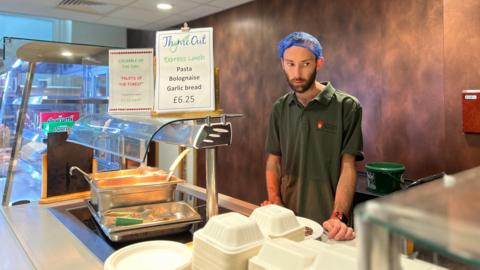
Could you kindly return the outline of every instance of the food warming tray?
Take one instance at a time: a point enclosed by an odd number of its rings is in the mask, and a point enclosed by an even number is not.
[[[84,178],[90,183],[91,191],[91,203],[95,210],[100,213],[115,208],[156,203],[173,201],[176,185],[185,181],[172,176],[169,181],[166,180],[168,175],[165,171],[156,168],[148,167],[138,167],[140,168],[95,173],[91,174],[84,174]]]
[[[102,213],[98,213],[94,208],[90,201],[86,201],[87,206],[95,220],[99,224],[101,229],[104,233],[111,241],[118,242],[138,240],[159,236],[173,234],[186,231],[190,229],[191,225],[202,221],[201,217],[191,206],[184,202],[169,202],[145,205],[111,209]],[[116,217],[127,219],[131,218],[137,220],[142,220],[142,223],[130,225],[116,225]]]

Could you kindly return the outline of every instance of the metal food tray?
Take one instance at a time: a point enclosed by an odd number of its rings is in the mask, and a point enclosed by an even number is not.
[[[127,187],[131,188],[132,187],[149,186],[158,184],[163,185],[171,183],[183,182],[174,176],[172,176],[171,180],[167,182],[166,180],[168,173],[160,169],[145,166],[133,169],[129,169],[113,171],[99,172],[88,175],[90,179],[86,179],[90,182],[90,180],[95,187],[104,191],[108,190]]]
[[[173,234],[186,231],[190,229],[191,225],[202,221],[201,217],[191,206],[184,202],[170,202],[128,207],[116,208],[100,213],[96,211],[91,202],[87,200],[86,204],[88,208],[95,220],[100,226],[105,235],[112,241],[117,242],[140,240],[153,237]],[[142,217],[143,223],[139,224],[120,226],[115,225],[115,217],[137,218]]]
[[[173,201],[174,193],[176,188],[176,184],[185,182],[174,176],[171,177],[170,181],[166,181],[168,174],[161,170],[150,167],[139,167],[141,168],[96,173],[83,176],[90,183],[91,189],[91,203],[98,212],[102,212],[121,207],[128,207],[134,205],[142,205]]]

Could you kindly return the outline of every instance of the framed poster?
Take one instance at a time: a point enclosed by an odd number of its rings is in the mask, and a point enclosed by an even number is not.
[[[109,104],[108,113],[147,113],[152,111],[154,104],[153,100],[154,96],[153,58],[153,48],[140,49],[109,50]]]
[[[175,112],[202,111],[215,111],[215,105],[214,72],[213,49],[213,28],[198,28],[185,31],[180,30],[164,31],[157,32],[156,39],[157,72],[155,94],[155,111],[160,113]]]

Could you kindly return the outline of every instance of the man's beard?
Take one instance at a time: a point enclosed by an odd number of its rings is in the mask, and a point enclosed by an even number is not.
[[[315,82],[316,76],[316,68],[311,75],[312,76],[308,77],[305,81],[303,78],[292,78],[291,80],[289,79],[287,74],[285,73],[288,83],[293,90],[298,93],[303,93],[310,89]],[[301,79],[305,82],[299,85],[295,85],[294,82],[294,81],[298,79]]]

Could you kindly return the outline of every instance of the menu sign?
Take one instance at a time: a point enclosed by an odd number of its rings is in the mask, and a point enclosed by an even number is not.
[[[137,49],[113,50],[109,50],[109,86],[110,90],[109,97],[109,113],[124,113],[149,112],[153,110],[154,88],[153,65],[153,48]]]
[[[213,111],[215,107],[214,73],[213,60],[213,28],[196,28],[185,32],[180,30],[157,32],[156,41],[157,69],[157,76],[155,94],[155,111],[160,112],[197,111]]]

